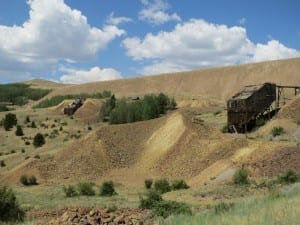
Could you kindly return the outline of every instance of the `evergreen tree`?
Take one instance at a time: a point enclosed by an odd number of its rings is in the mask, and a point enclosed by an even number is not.
[[[43,135],[41,133],[37,133],[34,138],[33,143],[34,146],[36,147],[40,147],[45,144],[45,140]]]
[[[17,119],[15,114],[9,113],[7,114],[6,114],[4,119],[3,122],[4,129],[7,131],[11,129],[13,126],[17,124]]]
[[[17,130],[15,132],[16,136],[23,136],[24,134],[21,126],[19,125],[17,125]]]

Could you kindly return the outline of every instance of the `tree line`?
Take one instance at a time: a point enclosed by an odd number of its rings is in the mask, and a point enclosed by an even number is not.
[[[102,117],[111,124],[119,124],[130,123],[138,121],[142,121],[157,118],[161,115],[166,113],[168,109],[169,110],[175,109],[177,105],[174,98],[170,98],[166,95],[162,93],[158,95],[150,94],[151,95],[146,95],[141,99],[136,100],[132,101],[129,101],[124,98],[117,100],[114,95],[109,98],[102,107],[101,110]]]

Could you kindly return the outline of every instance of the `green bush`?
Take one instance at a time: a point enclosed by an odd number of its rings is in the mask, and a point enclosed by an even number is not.
[[[235,184],[241,185],[245,184],[249,184],[248,171],[246,169],[242,168],[242,169],[237,170],[234,175],[233,178],[234,185]]]
[[[18,203],[15,195],[11,188],[9,188],[5,186],[1,188],[0,189],[0,221],[8,222],[11,221],[23,221],[25,214],[23,210],[20,207]]]
[[[21,126],[19,125],[17,125],[17,130],[16,128],[15,135],[18,136],[23,136],[24,134]]]
[[[191,215],[192,213],[191,209],[186,203],[171,201],[160,201],[155,204],[155,205],[152,212],[153,212],[154,215],[159,216],[166,218],[171,215],[176,215],[180,214]]]
[[[67,186],[63,186],[63,190],[65,194],[66,197],[73,197],[78,196],[78,192],[77,194],[76,189],[73,185],[69,185]]]
[[[102,183],[100,190],[100,196],[112,196],[117,194],[114,187],[114,183],[111,181],[106,181]]]
[[[168,179],[158,179],[160,180],[156,180],[154,183],[154,186],[155,190],[163,194],[164,193],[171,191],[171,187],[168,181],[166,180]]]
[[[37,133],[34,138],[33,143],[34,146],[36,147],[40,147],[45,144],[45,140],[44,136],[40,133]]]
[[[146,179],[144,182],[146,189],[151,189],[153,183],[153,179]]]
[[[31,128],[36,128],[36,125],[34,121],[32,121],[31,124]]]
[[[273,137],[278,136],[279,136],[285,133],[284,129],[281,127],[274,127],[271,132]]]
[[[88,183],[82,182],[84,183],[79,183],[78,186],[78,191],[80,195],[90,196],[94,196],[95,194],[95,192],[93,188],[94,184],[92,183]]]
[[[189,187],[184,180],[176,180],[174,181],[173,181],[172,185],[172,189],[175,190],[186,189],[190,188]]]
[[[150,190],[146,195],[146,198],[144,198],[140,196],[140,203],[139,207],[145,209],[150,209],[154,208],[157,203],[158,202],[163,201],[163,200],[160,193],[154,190]]]
[[[300,175],[295,172],[296,171],[290,170],[288,170],[284,172],[279,178],[279,182],[288,184],[293,183],[300,181]]]

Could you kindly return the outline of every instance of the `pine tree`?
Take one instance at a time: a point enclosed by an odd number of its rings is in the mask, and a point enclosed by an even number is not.
[[[19,125],[17,125],[17,130],[15,132],[16,136],[23,136],[24,134],[21,126]]]

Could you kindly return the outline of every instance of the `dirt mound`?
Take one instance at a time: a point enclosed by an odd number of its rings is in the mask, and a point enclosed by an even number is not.
[[[100,118],[99,114],[102,104],[103,106],[104,100],[96,99],[88,99],[86,100],[85,100],[83,105],[75,112],[74,117],[79,120],[88,124],[92,123],[99,122]]]
[[[272,82],[283,85],[300,85],[300,57],[294,59],[282,60],[251,64],[210,69],[153,76],[140,77],[138,78],[123,79],[111,81],[99,82],[70,86],[55,90],[45,97],[51,97],[49,96],[79,93],[91,93],[100,92],[104,90],[110,90],[118,96],[141,96],[148,93],[156,93],[163,92],[180,98],[181,96],[192,98],[195,96],[207,96],[221,100],[226,100],[246,85],[259,84],[266,82]]]
[[[299,95],[282,107],[277,116],[279,118],[283,118],[290,119],[296,122],[300,121],[300,95]]]
[[[277,176],[281,174],[285,171],[289,169],[295,170],[296,171],[300,171],[300,148],[298,147],[287,147],[283,148],[280,148],[279,150],[266,154],[255,162],[246,163],[245,165],[249,170],[253,176]]]

